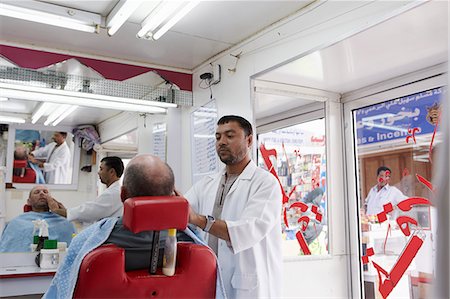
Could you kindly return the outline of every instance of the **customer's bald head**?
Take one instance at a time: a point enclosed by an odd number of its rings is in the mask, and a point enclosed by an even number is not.
[[[172,195],[174,188],[174,176],[171,168],[157,157],[150,154],[142,154],[133,158],[128,164],[125,170],[121,196],[123,201],[128,198],[140,196],[165,196]]]

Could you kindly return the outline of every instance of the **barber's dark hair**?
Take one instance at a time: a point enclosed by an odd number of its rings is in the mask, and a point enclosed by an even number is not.
[[[377,176],[379,175],[381,171],[387,171],[392,172],[391,169],[385,166],[380,166],[377,170]]]
[[[221,117],[218,122],[217,125],[220,125],[228,123],[234,121],[239,123],[240,127],[244,130],[245,136],[248,136],[253,134],[252,126],[251,125],[249,121],[244,118],[240,116],[232,115],[227,115],[222,117]]]
[[[121,158],[114,156],[110,156],[102,159],[101,162],[102,162],[109,168],[111,168],[115,170],[117,177],[121,177],[124,171],[124,165],[121,159]]]
[[[123,182],[123,185],[128,192],[128,197],[149,196],[167,196],[172,195],[174,189],[175,181],[173,172],[169,165],[165,162],[166,170],[162,173],[158,173],[158,175],[150,176],[148,174],[148,170],[147,166],[135,163],[134,164],[128,165],[126,171]]]
[[[57,132],[60,134],[65,138],[67,137],[67,132]]]

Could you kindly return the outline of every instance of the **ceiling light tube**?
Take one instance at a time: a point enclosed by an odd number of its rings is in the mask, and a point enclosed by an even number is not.
[[[7,101],[8,101],[8,98],[4,97],[0,97],[0,102]]]
[[[52,124],[52,126],[56,126],[58,124],[64,119],[78,108],[79,107],[75,105],[71,105],[68,109],[61,114]]]
[[[0,15],[50,25],[71,29],[92,33],[97,32],[98,28],[97,28],[101,23],[101,16],[96,14],[84,12],[77,10],[64,8],[60,6],[37,2],[33,3],[33,7],[25,7],[7,4],[5,3],[0,3]],[[25,2],[18,1],[17,5],[23,5]]]
[[[85,99],[100,100],[108,102],[113,102],[133,104],[152,107],[173,108],[177,107],[177,104],[173,103],[160,102],[156,101],[136,99],[123,97],[118,97],[88,93],[83,93],[72,91],[68,91],[64,90],[47,88],[41,87],[20,85],[5,83],[0,83],[0,89],[3,96],[14,98],[13,96],[8,96],[7,90],[24,91],[39,93],[46,95],[52,94],[66,96],[74,98]],[[41,99],[37,101],[46,101],[45,99]],[[66,104],[79,104],[71,102]]]
[[[34,124],[45,114],[50,107],[51,105],[51,103],[47,103],[43,102],[45,103],[41,103],[38,109],[34,112],[32,116],[31,123]]]
[[[48,102],[64,104],[76,104],[81,106],[110,109],[125,111],[130,111],[146,113],[164,113],[167,111],[163,108],[177,107],[176,104],[160,102],[140,100],[135,100],[131,99],[97,95],[84,93],[81,95],[77,92],[72,92],[39,87],[21,86],[13,85],[4,83],[0,83],[0,93],[8,97],[26,100],[30,100],[44,102]]]
[[[141,30],[136,34],[140,38],[146,37],[149,32],[150,34],[159,26],[179,8],[184,2],[178,1],[163,1],[146,17],[141,26],[142,26]]]
[[[47,118],[47,119],[44,123],[45,126],[49,125],[52,122],[61,116],[71,105],[62,104],[64,105],[59,105]]]
[[[157,40],[171,28],[182,18],[188,13],[196,6],[198,5],[200,1],[191,1],[178,12],[166,23],[152,35],[153,40]]]
[[[122,26],[131,15],[145,0],[120,0],[119,2],[107,17],[106,22],[106,26],[108,29],[108,35],[112,36],[116,33],[118,29]]]
[[[12,123],[25,123],[25,119],[24,118],[16,117],[1,115],[0,116],[0,124],[1,122]]]

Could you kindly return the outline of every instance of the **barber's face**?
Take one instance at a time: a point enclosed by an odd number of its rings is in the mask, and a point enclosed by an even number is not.
[[[236,164],[240,162],[244,159],[247,154],[252,141],[251,135],[245,136],[244,130],[240,127],[239,123],[234,121],[229,122],[218,126],[215,136],[216,138],[216,150],[219,157],[221,161],[227,165],[232,165]]]
[[[106,165],[105,164],[104,162],[101,162],[98,173],[100,181],[104,184],[107,184],[109,181],[113,170]]]
[[[30,196],[28,200],[28,204],[32,206],[34,211],[35,210],[48,210],[48,204],[47,200],[50,195],[49,191],[46,187],[42,186],[38,186],[32,189]]]
[[[55,132],[53,135],[52,139],[59,145],[63,143],[65,139],[62,134],[58,133],[60,132]]]
[[[385,186],[385,185],[389,183],[390,179],[390,171],[382,171],[378,174],[377,178],[378,182],[378,186],[381,188]]]

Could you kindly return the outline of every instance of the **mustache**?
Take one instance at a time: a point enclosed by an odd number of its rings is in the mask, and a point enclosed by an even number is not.
[[[224,150],[230,151],[229,150],[229,148],[225,146],[221,146],[220,147],[219,146],[217,150],[219,151]]]

